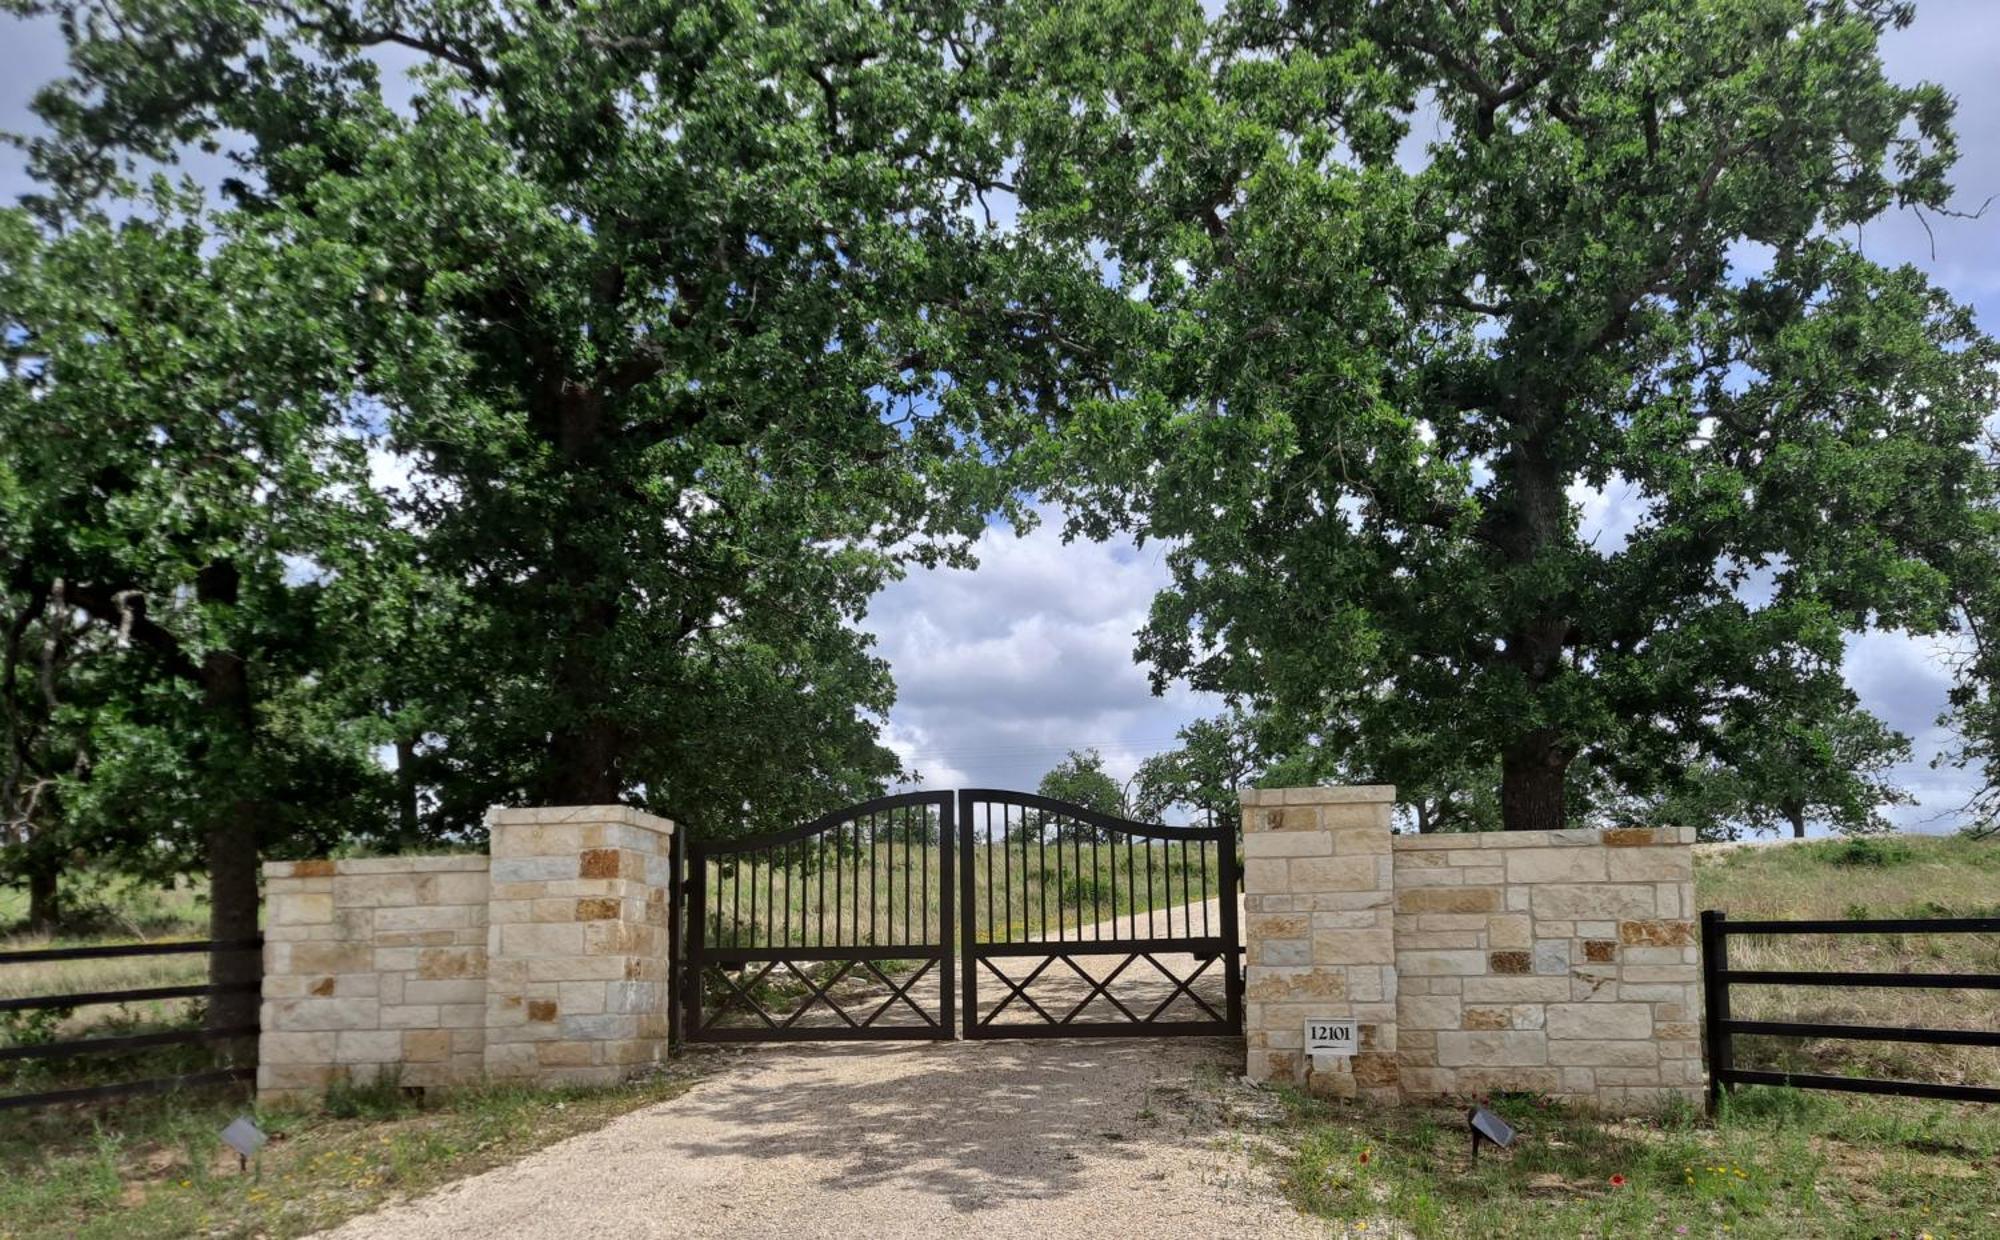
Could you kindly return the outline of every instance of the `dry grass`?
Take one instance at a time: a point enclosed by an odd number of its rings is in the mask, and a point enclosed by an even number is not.
[[[1733,918],[1962,917],[2000,915],[2000,843],[1960,838],[1891,837],[1879,840],[1829,841],[1710,853],[1697,860],[1697,893],[1701,907],[1723,909]],[[1731,965],[1744,968],[1828,971],[2000,973],[2000,934],[1731,937]],[[1732,988],[1732,1013],[1740,1018],[1974,1029],[2000,1029],[2000,991],[1742,986]],[[1738,1039],[1737,1066],[1953,1083],[2000,1084],[2000,1049],[1759,1037]]]
[[[838,854],[797,851],[772,863],[753,858],[710,864],[709,945],[911,944],[934,942],[941,901],[939,849],[886,843]],[[1088,926],[1156,908],[1196,903],[1219,892],[1217,855],[1214,843],[1136,845],[1049,840],[1044,846],[972,849],[973,911],[982,941],[1055,936],[1058,927]],[[951,893],[955,904],[964,898],[956,880]],[[1197,917],[1192,932],[1206,933]]]

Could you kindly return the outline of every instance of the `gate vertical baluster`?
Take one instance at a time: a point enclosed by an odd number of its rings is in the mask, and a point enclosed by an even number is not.
[[[1101,941],[1103,924],[1100,909],[1099,874],[1099,862],[1097,840],[1098,828],[1092,826],[1090,842],[1093,908],[1093,919],[1094,939]]]
[[[960,814],[956,826],[961,855],[957,859],[961,886],[959,956],[963,987],[961,998],[964,1034],[969,1039],[977,1036],[978,1008],[975,960],[977,922],[974,886],[972,793],[962,791],[955,801]],[[947,869],[941,889],[949,893],[948,857]],[[948,929],[951,909],[947,901],[944,907],[945,921]],[[945,812],[949,814],[954,801],[946,800]]]
[[[1145,857],[1146,865],[1148,930],[1145,937],[1153,938],[1154,912],[1156,896],[1153,870],[1154,838],[1149,836],[1146,840]]]
[[[683,977],[687,990],[685,998],[686,1010],[684,1021],[686,1033],[690,1040],[697,1040],[702,1027],[701,1004],[703,977],[702,954],[706,937],[707,893],[708,889],[707,854],[698,846],[689,846],[686,865],[694,877],[690,885],[687,915],[688,938]]]
[[[1188,838],[1184,832],[1180,839],[1181,852],[1182,904],[1183,934],[1191,937],[1191,912],[1188,906],[1190,901],[1188,862]],[[1168,935],[1172,936],[1171,917],[1172,907],[1170,902]]]
[[[1002,941],[1011,942],[1012,905],[1011,862],[1008,846],[1011,834],[1008,824],[1008,808],[1003,804],[1000,849],[1003,868],[1002,893],[1002,906],[1006,916],[1001,932]],[[993,845],[992,802],[987,802],[984,808],[985,822],[988,898],[988,933],[990,937],[996,927],[993,915],[993,879],[991,862]]]
[[[1237,873],[1233,831],[1225,827],[1218,837],[1218,862],[1221,904],[1219,908],[1223,940],[1226,1014],[1232,1028],[1240,1031],[1243,1026],[1244,981],[1238,953]]]
[[[879,843],[879,817],[871,814],[869,818],[869,839],[867,852],[869,889],[869,940],[871,945],[877,942],[878,860],[876,853]]]
[[[1048,883],[1046,817],[1038,808],[1036,815],[1036,836],[1038,852],[1038,865],[1037,882],[1040,889],[1040,914],[1039,937],[1045,940],[1048,936],[1048,911],[1047,907]]]
[[[753,852],[739,853],[738,872],[740,881],[742,874],[742,868],[745,863],[749,863],[750,913],[746,942],[744,924],[738,924],[739,946],[756,947],[756,928],[758,916],[756,872]]]
[[[927,838],[920,856],[923,869],[920,886],[923,909],[923,931],[927,943],[931,934],[929,915],[930,908],[929,857],[929,844]],[[944,821],[941,816],[939,841],[941,862],[940,871],[941,884],[948,881],[944,875],[942,861],[945,844],[943,836]]]
[[[1199,846],[1201,885],[1202,896],[1201,905],[1203,916],[1203,937],[1209,937],[1211,933],[1209,907],[1209,891],[1210,865],[1207,850],[1213,841],[1203,839]]]

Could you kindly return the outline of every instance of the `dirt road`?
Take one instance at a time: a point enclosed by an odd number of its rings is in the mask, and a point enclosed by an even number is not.
[[[1242,1051],[1232,1039],[1139,1039],[820,1045],[721,1052],[730,1061],[689,1093],[408,1204],[351,1221],[332,1235],[353,1240],[532,1237],[584,1240],[594,1237],[1015,1237],[1306,1236],[1322,1234],[1284,1202],[1231,1129],[1231,1111],[1256,1097],[1235,1082]]]

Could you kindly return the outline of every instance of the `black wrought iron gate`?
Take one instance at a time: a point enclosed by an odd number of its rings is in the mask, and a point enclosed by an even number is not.
[[[894,795],[850,807],[798,828],[741,840],[688,845],[687,945],[681,983],[686,1038],[696,1042],[789,1040],[948,1039],[953,1036],[952,937],[954,884],[954,797],[949,792]]]
[[[1172,827],[1134,822],[1035,794],[975,788],[959,792],[961,928],[965,1038],[1234,1034],[1241,1031],[1242,985],[1237,949],[1237,864],[1233,833],[1228,827]],[[983,1006],[981,987],[998,1000]]]
[[[1172,827],[1134,822],[1033,793],[976,789],[883,797],[794,829],[743,840],[687,844],[686,945],[678,970],[680,1022],[688,1041],[947,1039],[954,1036],[954,983],[962,985],[964,1038],[1203,1035],[1240,1033],[1243,995],[1237,916],[1238,867],[1233,832],[1227,827]]]

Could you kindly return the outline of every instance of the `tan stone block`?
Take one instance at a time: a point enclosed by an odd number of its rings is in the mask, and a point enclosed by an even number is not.
[[[536,1044],[538,1065],[545,1067],[567,1067],[586,1066],[593,1063],[593,1043],[579,1041],[550,1041]]]
[[[537,999],[526,1002],[526,1019],[532,1022],[552,1022],[559,1016],[556,1000]]]
[[[1400,913],[1493,913],[1501,908],[1501,891],[1493,887],[1425,887],[1396,891],[1395,906]]]
[[[337,1034],[336,1058],[338,1062],[351,1064],[366,1063],[392,1063],[400,1060],[404,1034],[400,1031],[367,1030],[363,1031],[344,1031]]]
[[[1406,1030],[1458,1029],[1462,1018],[1460,1001],[1456,998],[1443,996],[1406,996],[1400,996],[1397,1002],[1398,1023]]]
[[[1331,856],[1334,851],[1332,838],[1326,833],[1318,831],[1279,831],[1253,832],[1246,835],[1243,842],[1243,856],[1247,859],[1262,859],[1316,856]]]
[[[621,901],[614,898],[602,897],[577,899],[574,903],[574,920],[581,922],[591,921],[616,920],[622,915]]]
[[[1311,934],[1314,918],[1309,914],[1287,913],[1283,914],[1252,914],[1247,916],[1244,927],[1252,941],[1260,938],[1305,939]]]
[[[269,902],[270,925],[289,925],[328,924],[333,921],[334,901],[332,894],[300,893],[273,898]]]
[[[1581,1066],[1639,1067],[1655,1065],[1659,1059],[1658,1049],[1653,1042],[1644,1040],[1622,1040],[1608,1041],[1574,1040],[1560,1043],[1557,1052],[1563,1063]]]
[[[379,1003],[373,998],[310,998],[277,1001],[263,1005],[262,1027],[267,1030],[285,1032],[364,1030],[377,1028],[379,1020]]]
[[[1693,854],[1691,848],[1682,846],[1638,849],[1621,849],[1608,853],[1608,878],[1615,882],[1637,881],[1652,882],[1691,882],[1693,878]]]
[[[1389,824],[1385,821],[1351,825],[1329,823],[1327,833],[1335,853],[1343,855],[1388,855],[1392,850]],[[1382,813],[1386,817],[1388,807],[1382,807]]]
[[[1567,1003],[1550,1005],[1547,1012],[1547,1030],[1550,1037],[1562,1039],[1642,1039],[1654,1036],[1652,1012],[1649,1005],[1640,1003],[1607,1002],[1603,1003]]]
[[[1396,1085],[1399,1077],[1399,1065],[1395,1054],[1379,1051],[1362,1051],[1353,1058],[1351,1070],[1357,1085],[1367,1088],[1380,1088]]]
[[[1508,852],[1505,859],[1507,879],[1510,883],[1582,883],[1603,881],[1607,874],[1605,855],[1601,849],[1569,847],[1528,849]]]
[[[1336,856],[1328,858],[1298,858],[1286,862],[1291,892],[1298,893],[1362,891],[1380,887],[1376,870],[1368,857]]]
[[[1519,1066],[1501,1067],[1460,1067],[1456,1071],[1455,1093],[1468,1097],[1477,1097],[1504,1091],[1549,1094],[1559,1093],[1561,1082],[1561,1069],[1553,1067]]]
[[[336,863],[326,859],[310,859],[291,863],[290,872],[292,877],[307,878],[333,877],[336,873]]]
[[[1533,912],[1537,918],[1619,920],[1653,917],[1657,906],[1653,889],[1647,886],[1623,885],[1547,883],[1530,887]]]
[[[486,954],[483,948],[428,948],[419,952],[417,975],[420,979],[430,980],[483,978],[486,971]]]
[[[398,1004],[382,1007],[380,1015],[380,1026],[385,1029],[417,1029],[436,1028],[440,1023],[440,1008],[434,1004]]]
[[[1253,966],[1248,969],[1245,991],[1247,998],[1262,1000],[1281,1000],[1291,998],[1340,998],[1346,994],[1346,974],[1338,969],[1302,968],[1276,968]]]
[[[1537,1031],[1445,1031],[1437,1034],[1439,1064],[1449,1067],[1537,1066],[1547,1063],[1548,1048],[1546,1035]]]
[[[331,1031],[318,1032],[265,1032],[259,1037],[258,1054],[260,1065],[328,1064],[335,1061],[338,1034]]]
[[[1488,919],[1487,932],[1487,946],[1496,949],[1527,949],[1532,944],[1532,918],[1523,914],[1495,914]]]
[[[1461,1028],[1468,1030],[1505,1030],[1513,1026],[1509,1010],[1492,1008],[1470,1008],[1464,1010]]]
[[[370,972],[374,969],[373,951],[365,944],[338,942],[304,942],[278,945],[279,950],[274,953],[274,972],[319,975]]]
[[[1651,828],[1618,828],[1605,830],[1599,835],[1604,845],[1611,848],[1624,848],[1643,847],[1655,844],[1659,837]]]
[[[613,847],[584,850],[579,856],[577,876],[584,879],[616,878],[624,875],[624,851]]]
[[[408,1030],[403,1033],[401,1055],[404,1062],[417,1063],[439,1062],[448,1058],[452,1047],[451,1031],[447,1030]]]
[[[1558,977],[1526,976],[1470,976],[1463,979],[1463,998],[1468,1004],[1503,1005],[1530,1003],[1568,1002],[1571,996],[1570,979]]]
[[[1395,963],[1399,973],[1412,976],[1464,975],[1480,975],[1487,971],[1486,955],[1477,951],[1454,951],[1397,951]]]
[[[1692,945],[1696,940],[1694,923],[1686,920],[1620,920],[1618,927],[1619,942],[1627,945],[1666,946]]]
[[[1314,933],[1312,939],[1313,961],[1319,964],[1381,964],[1395,962],[1396,956],[1393,935],[1389,930],[1321,930]]]
[[[499,927],[501,954],[516,957],[551,957],[584,955],[585,924],[573,923],[537,924],[505,924]]]
[[[1292,891],[1288,861],[1277,859],[1246,859],[1244,866],[1244,885],[1246,893],[1265,895],[1289,895]]]

